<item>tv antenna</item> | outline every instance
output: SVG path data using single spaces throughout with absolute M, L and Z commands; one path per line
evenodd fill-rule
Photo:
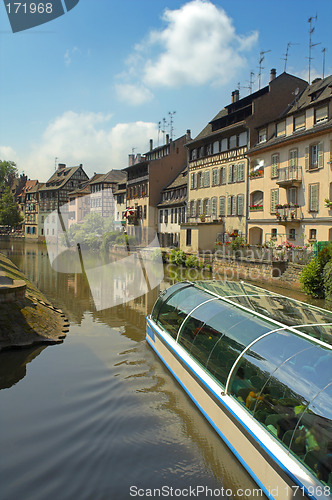
M 57 162 L 59 158 L 57 157 L 55 157 L 55 172 L 57 169 Z
M 288 58 L 289 48 L 294 45 L 300 45 L 297 43 L 288 42 L 286 50 L 285 57 L 281 59 L 284 59 L 285 63 L 284 68 L 284 72 L 286 72 L 287 62 Z
M 253 79 L 252 79 L 254 75 L 254 71 L 253 73 L 251 70 L 250 77 L 249 85 L 245 86 L 241 86 L 240 82 L 238 82 L 238 90 L 240 91 L 242 89 L 249 89 L 250 94 L 252 94 L 253 83 Z
M 313 44 L 312 41 L 312 35 L 315 30 L 315 27 L 312 27 L 312 24 L 314 20 L 317 21 L 317 13 L 315 17 L 311 17 L 308 19 L 309 27 L 309 54 L 308 58 L 309 62 L 308 73 L 308 81 L 310 86 L 311 65 L 311 60 L 313 59 L 311 56 L 311 51 L 312 47 L 316 46 L 320 44 L 320 42 L 318 43 Z
M 259 85 L 259 91 L 261 87 L 261 81 L 262 69 L 264 69 L 264 67 L 262 67 L 262 63 L 265 57 L 265 54 L 271 52 L 271 50 L 266 50 L 268 51 L 262 51 L 260 52 L 259 67 L 258 79 Z
M 176 111 L 172 111 L 174 112 L 169 112 L 168 114 L 170 117 L 170 123 L 169 121 L 170 129 L 170 138 L 172 141 L 173 137 L 174 129 L 173 125 L 174 121 L 173 118 L 176 113 Z
M 325 74 L 325 56 L 326 48 L 324 48 L 322 49 L 323 57 L 323 74 L 322 76 L 324 80 Z

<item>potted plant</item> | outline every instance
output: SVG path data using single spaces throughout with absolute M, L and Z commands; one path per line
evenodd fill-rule
M 332 209 L 332 201 L 330 201 L 327 197 L 324 201 L 325 203 L 325 207 L 330 209 L 331 207 Z
M 206 214 L 204 212 L 200 215 L 199 216 L 201 222 L 205 222 L 206 218 Z

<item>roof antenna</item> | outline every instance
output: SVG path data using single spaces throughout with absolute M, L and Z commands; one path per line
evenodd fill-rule
M 284 72 L 286 72 L 287 63 L 289 50 L 290 46 L 296 45 L 300 45 L 297 43 L 288 42 L 286 50 L 285 56 L 286 57 L 282 58 L 285 62 L 284 68 Z
M 271 50 L 266 50 L 268 51 L 262 51 L 260 52 L 259 67 L 258 79 L 259 85 L 259 91 L 261 87 L 261 79 L 262 69 L 264 69 L 264 67 L 262 67 L 262 63 L 264 59 L 264 55 L 269 52 L 271 52 Z
M 55 157 L 55 171 L 57 170 L 57 166 L 56 165 L 57 165 L 58 157 Z
M 170 123 L 169 121 L 170 129 L 170 138 L 172 141 L 173 137 L 174 129 L 173 124 L 174 122 L 173 117 L 176 113 L 176 111 L 173 111 L 168 113 L 170 117 Z
M 309 54 L 308 61 L 309 59 L 308 76 L 308 81 L 310 86 L 311 67 L 311 60 L 313 59 L 311 56 L 311 51 L 312 47 L 316 46 L 320 44 L 320 42 L 318 43 L 313 44 L 312 41 L 311 37 L 313 32 L 315 31 L 315 27 L 312 27 L 312 24 L 313 20 L 317 21 L 317 13 L 315 17 L 311 17 L 308 19 L 309 27 Z
M 326 48 L 324 48 L 322 49 L 323 57 L 323 80 L 325 77 L 325 56 Z

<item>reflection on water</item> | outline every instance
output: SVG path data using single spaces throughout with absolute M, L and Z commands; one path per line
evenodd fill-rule
M 125 304 L 120 304 L 110 309 L 96 311 L 87 279 L 83 274 L 69 274 L 57 273 L 51 269 L 45 247 L 41 245 L 3 242 L 2 249 L 37 285 L 53 303 L 63 309 L 71 322 L 69 334 L 63 344 L 26 350 L 1 352 L 0 357 L 0 445 L 5 454 L 0 463 L 0 500 L 94 500 L 129 499 L 130 486 L 136 485 L 141 488 L 187 488 L 199 485 L 213 489 L 230 488 L 234 493 L 231 498 L 252 498 L 235 494 L 239 488 L 250 488 L 252 492 L 257 487 L 147 344 L 145 340 L 145 317 L 150 312 L 159 292 L 157 288 Z M 161 286 L 165 288 L 170 283 L 164 280 Z

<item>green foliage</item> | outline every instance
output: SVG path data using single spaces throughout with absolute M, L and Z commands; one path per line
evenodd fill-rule
M 300 275 L 300 282 L 302 285 L 302 289 L 305 293 L 310 295 L 315 298 L 324 298 L 323 279 L 323 270 L 318 260 L 318 258 L 314 258 L 305 266 Z
M 170 263 L 175 264 L 176 262 L 176 257 L 177 253 L 176 250 L 172 249 L 170 253 L 169 260 Z
M 14 197 L 9 188 L 6 188 L 0 200 L 0 225 L 4 225 L 12 227 L 17 227 L 23 222 L 23 218 L 20 213 L 18 205 L 15 201 Z
M 15 162 L 11 161 L 1 161 L 0 159 L 0 191 L 4 190 L 6 187 L 10 187 L 13 181 L 17 175 L 18 174 Z
M 175 262 L 178 266 L 185 265 L 187 257 L 186 256 L 185 252 L 182 250 L 180 250 L 176 252 L 176 255 Z
M 156 248 L 151 254 L 150 256 L 151 260 L 158 262 L 161 258 L 163 262 L 163 256 L 161 251 L 160 248 Z
M 91 249 L 99 249 L 102 244 L 104 234 L 109 233 L 113 226 L 113 219 L 101 217 L 103 216 L 95 212 L 92 212 L 86 216 L 83 223 L 73 224 L 66 233 L 66 237 L 72 245 L 76 245 L 78 243 L 82 246 L 86 246 Z
M 330 260 L 325 266 L 323 272 L 324 289 L 325 293 L 325 298 L 328 300 L 332 301 L 332 260 Z
M 233 240 L 231 241 L 230 245 L 232 250 L 235 251 L 239 249 L 240 247 L 244 246 L 245 242 L 245 238 L 240 236 L 238 236 Z
M 331 273 L 332 253 L 332 243 L 322 249 L 314 259 L 305 266 L 300 276 L 300 282 L 301 282 L 303 291 L 315 298 L 322 298 L 331 296 L 332 288 L 332 277 Z
M 106 251 L 106 253 L 109 249 L 109 247 L 114 245 L 117 237 L 119 235 L 119 231 L 109 231 L 111 232 L 104 233 L 103 236 L 101 248 L 102 251 Z
M 199 266 L 199 261 L 197 257 L 193 255 L 189 255 L 191 256 L 188 256 L 185 262 L 185 266 L 189 268 L 198 268 Z

